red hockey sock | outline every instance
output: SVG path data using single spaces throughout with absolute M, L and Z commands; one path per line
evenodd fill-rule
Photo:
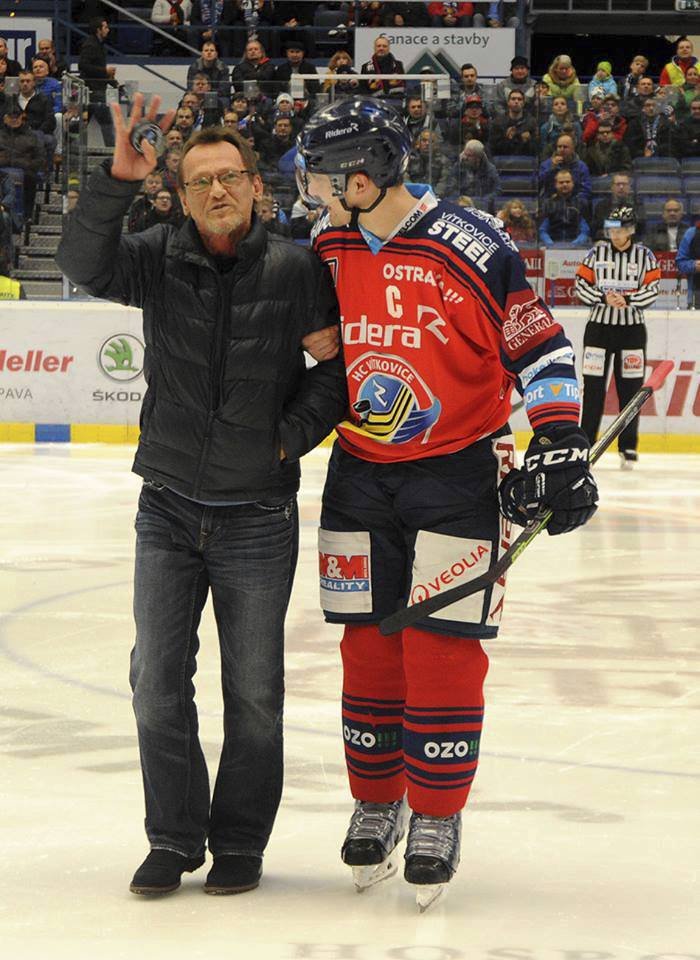
M 407 687 L 404 721 L 404 747 L 409 806 L 415 811 L 434 816 L 450 816 L 464 807 L 476 772 L 483 719 L 483 684 L 488 668 L 488 659 L 479 640 L 445 636 L 414 628 L 403 630 L 404 667 Z
M 352 795 L 356 799 L 377 802 L 390 802 L 400 799 L 405 791 L 402 734 L 405 687 L 400 633 L 384 637 L 375 624 L 347 624 L 341 644 L 341 652 L 344 671 L 342 712 L 346 762 Z

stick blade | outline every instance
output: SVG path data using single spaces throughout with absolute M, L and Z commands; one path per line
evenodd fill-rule
M 654 391 L 658 390 L 662 385 L 674 367 L 674 362 L 670 360 L 664 360 L 657 365 L 647 380 L 644 385 Z

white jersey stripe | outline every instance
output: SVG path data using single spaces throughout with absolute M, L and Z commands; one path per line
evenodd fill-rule
M 576 293 L 581 301 L 593 307 L 589 321 L 609 325 L 631 325 L 644 323 L 643 309 L 652 304 L 658 295 L 658 280 L 645 281 L 649 272 L 658 270 L 658 264 L 652 252 L 642 244 L 635 243 L 626 251 L 618 251 L 609 240 L 598 242 L 588 253 L 581 264 L 595 276 L 592 282 L 580 274 L 576 275 Z M 621 293 L 629 298 L 629 305 L 623 308 L 612 307 L 605 303 L 605 294 L 612 291 Z

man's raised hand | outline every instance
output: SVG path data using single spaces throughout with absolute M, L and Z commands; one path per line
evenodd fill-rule
M 143 154 L 136 150 L 131 143 L 130 136 L 134 126 L 144 118 L 144 95 L 138 92 L 134 98 L 131 114 L 125 122 L 118 104 L 111 104 L 111 108 L 115 131 L 115 144 L 111 172 L 113 178 L 126 181 L 140 181 L 156 167 L 157 155 L 154 146 L 144 139 L 141 143 Z M 145 119 L 155 123 L 161 98 L 155 95 L 151 101 Z M 175 116 L 175 110 L 168 110 L 159 123 L 162 132 L 167 132 Z

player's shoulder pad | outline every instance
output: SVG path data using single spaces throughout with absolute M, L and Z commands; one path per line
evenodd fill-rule
M 497 217 L 475 207 L 463 207 L 450 201 L 440 200 L 432 214 L 434 219 L 444 219 L 462 227 L 472 233 L 475 227 L 492 236 L 494 240 L 499 241 L 514 252 L 518 253 L 518 249 L 505 229 L 503 222 Z
M 420 234 L 427 239 L 438 242 L 451 257 L 468 262 L 474 260 L 474 251 L 482 247 L 485 253 L 480 269 L 483 273 L 485 261 L 490 261 L 489 269 L 496 263 L 502 264 L 506 259 L 514 256 L 520 259 L 518 250 L 498 218 L 475 208 L 464 208 L 447 201 L 439 201 L 435 209 L 429 212 L 420 222 Z

